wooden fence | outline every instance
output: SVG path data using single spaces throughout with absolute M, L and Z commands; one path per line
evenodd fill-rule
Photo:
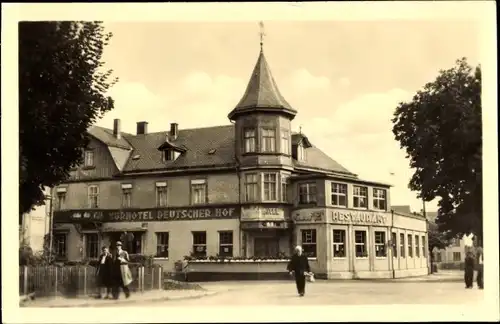
M 36 297 L 54 297 L 59 296 L 72 297 L 96 295 L 98 291 L 96 272 L 96 267 L 90 266 L 21 266 L 19 272 L 19 285 L 20 295 L 26 295 L 34 293 Z M 163 289 L 163 269 L 158 266 L 138 266 L 130 265 L 130 269 L 133 277 L 133 282 L 128 286 L 132 292 L 140 292 Z

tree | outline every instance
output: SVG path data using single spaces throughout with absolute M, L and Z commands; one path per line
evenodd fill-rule
M 429 252 L 431 256 L 431 261 L 432 259 L 434 249 L 444 249 L 450 245 L 450 238 L 444 233 L 439 231 L 437 224 L 430 222 L 428 224 L 428 246 Z
M 397 107 L 392 121 L 395 138 L 406 151 L 411 166 L 415 171 L 409 183 L 409 189 L 419 192 L 419 197 L 428 202 L 438 197 L 438 216 L 436 220 L 439 231 L 445 233 L 449 239 L 472 231 L 476 236 L 482 237 L 482 134 L 481 111 L 481 67 L 470 67 L 465 58 L 456 60 L 456 66 L 450 69 L 441 71 L 435 81 L 426 84 L 422 90 L 418 91 L 411 102 L 401 103 Z
M 99 118 L 114 107 L 113 99 L 105 94 L 118 79 L 112 79 L 112 70 L 103 70 L 102 56 L 104 47 L 108 44 L 113 34 L 105 32 L 101 22 L 87 22 L 65 21 L 63 22 L 20 22 L 19 27 L 19 130 L 20 154 L 19 223 L 23 214 L 44 203 L 43 188 L 56 185 L 68 177 L 70 169 L 82 162 L 82 150 L 88 143 L 87 129 Z

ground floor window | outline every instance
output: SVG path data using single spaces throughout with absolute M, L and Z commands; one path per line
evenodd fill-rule
M 279 238 L 275 237 L 255 237 L 254 240 L 254 256 L 257 257 L 262 257 L 277 256 L 279 252 Z
M 194 231 L 196 232 L 192 232 L 193 242 L 193 255 L 199 257 L 203 257 L 207 256 L 207 241 L 206 232 L 204 231 Z
M 461 260 L 461 252 L 453 252 L 453 261 L 456 262 L 460 262 Z
M 85 235 L 84 233 L 85 247 L 85 254 L 86 258 L 94 259 L 99 257 L 100 252 L 99 245 L 99 237 L 98 233 L 86 233 Z
M 308 257 L 317 257 L 317 247 L 316 249 L 317 244 L 316 231 L 315 229 L 308 229 L 304 230 L 301 230 L 301 239 L 302 237 L 301 243 L 303 251 L 304 254 Z
M 375 251 L 376 257 L 386 257 L 387 255 L 386 245 L 385 240 L 386 232 L 382 231 L 376 231 L 374 232 L 375 240 Z
M 394 231 L 392 234 L 391 232 L 391 245 L 392 255 L 393 257 L 397 257 L 397 235 Z
M 413 236 L 410 234 L 407 235 L 408 241 L 407 243 L 408 247 L 408 257 L 411 258 L 413 257 Z
M 420 243 L 419 236 L 415 236 L 415 253 L 417 258 L 420 257 Z
M 400 233 L 400 238 L 399 242 L 400 246 L 400 256 L 401 258 L 405 258 L 405 237 L 403 233 Z
M 427 256 L 426 249 L 427 251 L 426 245 L 426 241 L 425 236 L 422 236 L 422 256 L 425 257 Z
M 366 235 L 367 237 L 366 231 L 355 231 L 355 253 L 357 258 L 363 258 L 368 256 L 367 250 L 366 247 Z
M 346 254 L 345 255 L 346 235 L 346 231 L 344 230 L 333 230 L 333 257 L 336 258 L 345 258 Z
M 219 234 L 219 254 L 220 256 L 231 257 L 233 256 L 233 232 L 231 231 L 220 231 Z
M 67 257 L 67 234 L 65 233 L 55 233 L 53 236 L 53 247 L 56 258 L 61 259 L 63 259 Z
M 169 254 L 169 248 L 168 250 L 169 244 L 169 233 L 167 232 L 157 232 L 156 234 L 157 242 L 157 246 L 156 253 L 155 257 L 162 258 L 168 258 Z

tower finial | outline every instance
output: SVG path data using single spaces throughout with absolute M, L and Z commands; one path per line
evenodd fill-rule
M 259 23 L 260 29 L 259 36 L 260 34 L 260 42 L 261 52 L 263 49 L 263 42 L 264 36 L 266 36 L 264 29 L 264 24 L 261 20 Z

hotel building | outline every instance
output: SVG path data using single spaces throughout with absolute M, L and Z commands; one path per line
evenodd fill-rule
M 166 131 L 149 133 L 147 121 L 137 122 L 136 135 L 122 132 L 119 119 L 115 120 L 112 130 L 95 126 L 88 130 L 91 140 L 84 153 L 84 163 L 71 172 L 71 178 L 53 189 L 54 203 L 54 246 L 60 259 L 77 260 L 97 257 L 101 246 L 110 244 L 122 237 L 128 237 L 131 243 L 126 248 L 132 254 L 155 255 L 155 261 L 169 270 L 174 268 L 174 263 L 188 255 L 198 258 L 216 256 L 236 259 L 247 258 L 263 259 L 291 254 L 295 245 L 301 245 L 309 257 L 313 271 L 322 278 L 366 278 L 414 276 L 428 274 L 426 221 L 423 217 L 391 211 L 389 185 L 361 179 L 321 151 L 304 134 L 291 132 L 291 124 L 297 113 L 281 94 L 261 49 L 246 90 L 238 104 L 228 113 L 229 125 L 184 130 L 178 123 L 171 123 Z M 277 271 L 285 272 L 286 264 L 280 264 Z M 199 268 L 193 263 L 193 271 Z

